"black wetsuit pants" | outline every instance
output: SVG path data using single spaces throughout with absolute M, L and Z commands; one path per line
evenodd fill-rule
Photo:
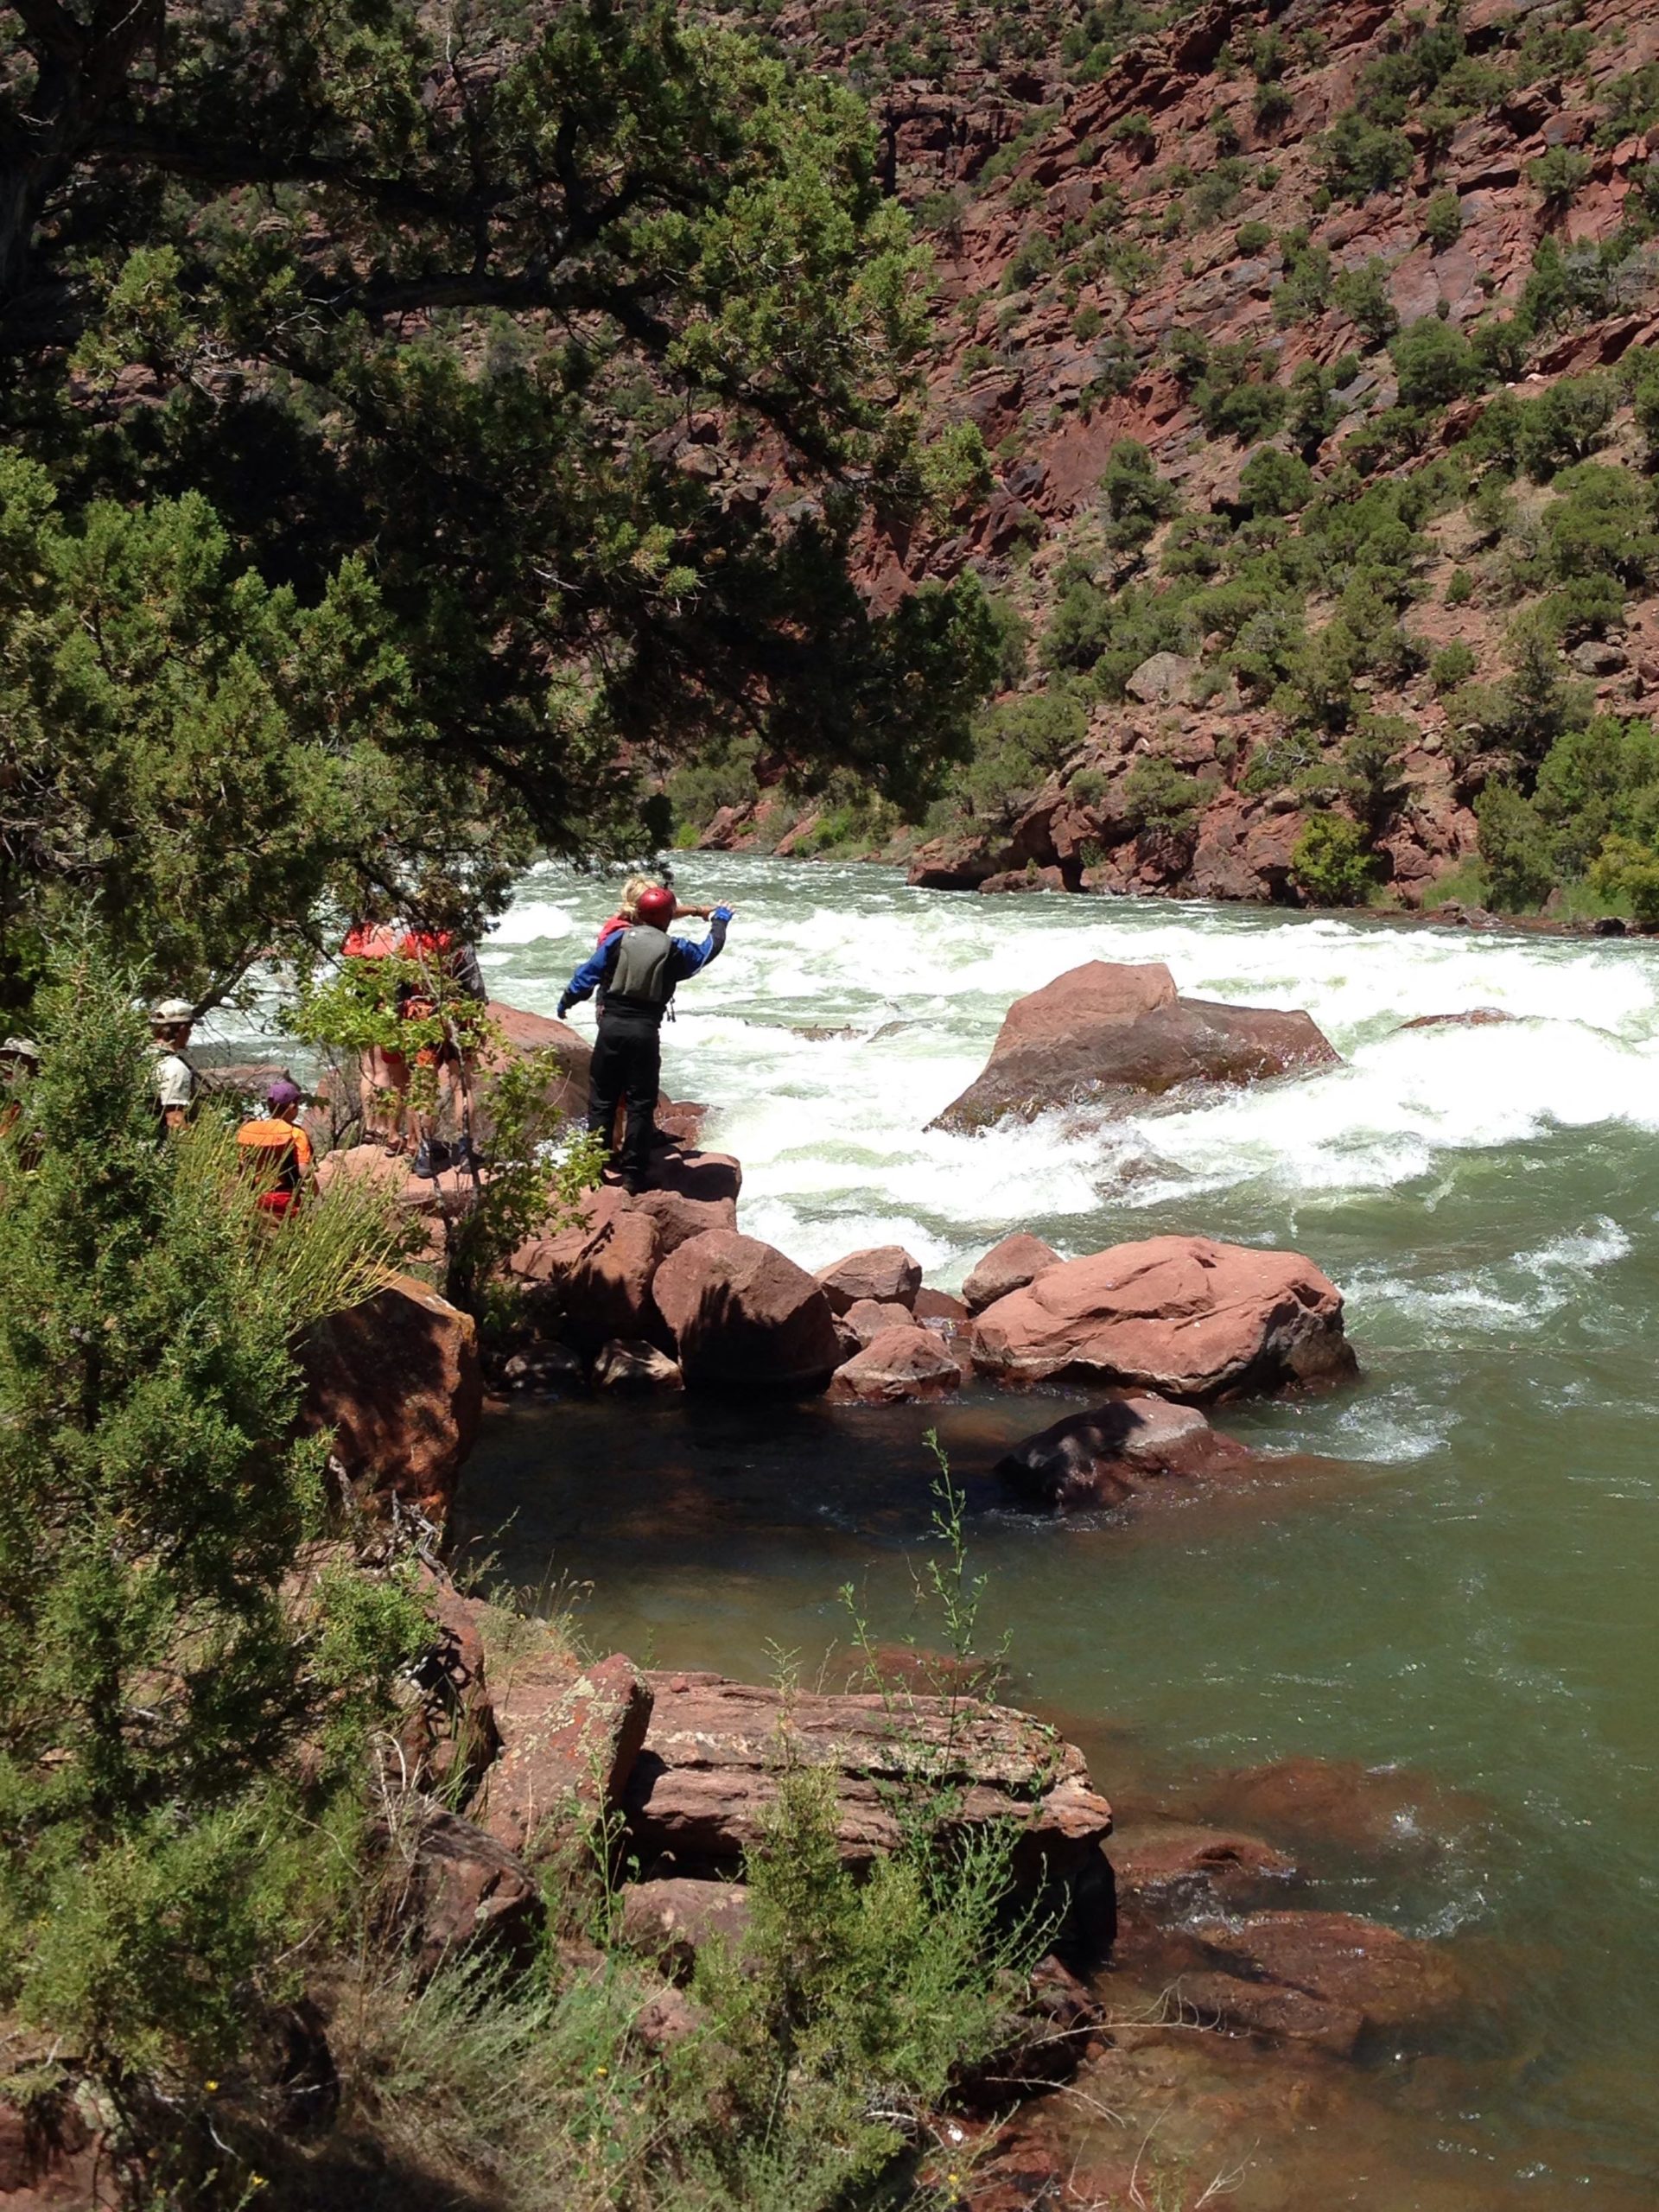
M 588 1125 L 590 1132 L 601 1136 L 609 1153 L 619 1103 L 626 1098 L 627 1109 L 626 1132 L 618 1164 L 626 1185 L 643 1184 L 648 1164 L 660 1077 L 660 1020 L 649 1014 L 607 1007 L 601 1011 L 590 1070 Z

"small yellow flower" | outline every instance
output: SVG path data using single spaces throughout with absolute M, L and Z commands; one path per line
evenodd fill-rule
M 219 2086 L 217 2080 L 208 2079 L 205 2084 L 205 2088 L 210 2094 L 217 2091 Z
M 596 2076 L 601 2079 L 607 2077 L 608 2069 L 603 2064 L 599 2064 L 594 2069 Z
M 250 2177 L 249 2185 L 250 2189 L 255 2190 L 262 2189 L 267 2185 L 267 2178 L 262 2175 L 256 2173 Z

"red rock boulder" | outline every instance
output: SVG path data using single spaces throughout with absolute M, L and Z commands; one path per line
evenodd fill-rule
M 475 1808 L 480 1824 L 505 1849 L 534 1862 L 555 1855 L 594 1819 L 619 1802 L 646 1734 L 652 1707 L 651 1688 L 630 1660 L 619 1653 L 586 1668 L 559 1654 L 526 1665 L 514 1675 L 495 1701 L 502 1751 L 486 1777 Z
M 837 1317 L 837 1333 L 849 1358 L 867 1347 L 875 1338 L 895 1328 L 907 1328 L 914 1325 L 912 1311 L 899 1303 L 881 1304 L 868 1300 L 860 1300 Z
M 1051 1881 L 1087 1884 L 1105 1868 L 1101 1847 L 1111 1825 L 1110 1807 L 1091 1789 L 1082 1754 L 1046 1726 L 1019 1712 L 975 1700 L 900 1694 L 827 1695 L 740 1684 L 713 1674 L 659 1672 L 648 1676 L 655 1698 L 650 1729 L 624 1796 L 630 1835 L 643 1860 L 669 1852 L 686 1872 L 715 1875 L 736 1867 L 763 1836 L 766 1816 L 776 1796 L 781 1752 L 832 1777 L 838 1845 L 843 1860 L 861 1865 L 899 1846 L 904 1815 L 897 1791 L 925 1815 L 951 1831 L 970 1833 L 988 1823 L 1012 1822 L 1016 1836 L 1012 1869 L 1017 1881 L 1033 1889 Z
M 652 1286 L 656 1306 L 674 1342 L 687 1385 L 792 1389 L 817 1389 L 825 1383 L 842 1357 L 834 1318 L 823 1290 L 812 1277 L 772 1246 L 734 1231 L 719 1230 L 690 1238 L 660 1264 Z
M 1006 1382 L 1026 1385 L 1065 1373 L 1089 1375 L 1176 1399 L 1200 1401 L 1350 1376 L 1357 1364 L 1343 1332 L 1343 1300 L 1333 1284 L 1301 1255 L 1219 1243 L 1201 1237 L 1161 1236 L 1062 1263 L 982 1312 L 973 1332 L 975 1363 Z
M 1083 1105 L 1107 1113 L 1133 1111 L 1148 1101 L 1190 1087 L 1238 1084 L 1337 1063 L 1338 1056 L 1306 1014 L 1179 999 L 1166 967 L 1094 963 L 1068 972 L 1009 1008 L 985 1070 L 933 1124 L 957 1132 L 984 1128 L 1008 1116 L 1028 1120 L 1050 1109 Z
M 998 1300 L 1024 1287 L 1048 1268 L 1060 1263 L 1061 1255 L 1040 1238 L 1022 1230 L 1007 1237 L 984 1255 L 970 1272 L 963 1285 L 963 1300 L 969 1314 L 976 1313 Z
M 435 1519 L 447 1515 L 458 1473 L 475 1440 L 482 1409 L 482 1380 L 474 1321 L 414 1277 L 398 1275 L 365 1302 L 321 1324 L 310 1333 L 300 1352 L 307 1388 L 300 1420 L 308 1433 L 330 1434 L 333 1452 L 360 1496 L 382 1502 L 393 1496 Z
M 888 1403 L 946 1396 L 959 1389 L 963 1370 L 938 1332 L 914 1322 L 883 1330 L 860 1352 L 836 1370 L 830 1383 L 831 1397 L 868 1403 Z
M 1085 1412 L 1067 1416 L 1019 1445 L 998 1462 L 995 1471 L 1023 1502 L 1054 1511 L 1117 1506 L 1163 1484 L 1182 1484 L 1243 1472 L 1253 1459 L 1246 1446 L 1217 1432 L 1197 1408 L 1148 1395 L 1126 1395 Z
M 922 1267 L 902 1247 L 888 1246 L 858 1251 L 817 1272 L 817 1278 L 836 1315 L 842 1314 L 856 1303 L 863 1301 L 912 1306 L 922 1280 Z
M 492 999 L 486 1014 L 499 1033 L 500 1042 L 484 1056 L 480 1096 L 486 1121 L 491 1077 L 516 1058 L 550 1049 L 558 1054 L 559 1070 L 547 1096 L 552 1109 L 567 1118 L 579 1119 L 585 1116 L 592 1046 L 573 1028 L 556 1020 Z
M 428 1977 L 450 1958 L 486 1946 L 524 1964 L 533 1952 L 544 1917 L 538 1885 L 527 1867 L 494 1837 L 433 1803 L 418 1806 L 414 1829 L 399 1834 L 397 1852 L 387 1857 L 401 1876 L 381 1903 L 386 1923 L 401 1940 L 420 1979 Z

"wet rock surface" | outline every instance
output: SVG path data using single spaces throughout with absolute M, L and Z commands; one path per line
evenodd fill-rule
M 1037 1509 L 1061 1511 L 1120 1505 L 1170 1483 L 1177 1487 L 1244 1472 L 1253 1462 L 1249 1448 L 1214 1430 L 1202 1412 L 1144 1394 L 1114 1399 L 1087 1412 L 1066 1415 L 1001 1458 L 994 1471 L 1021 1501 Z
M 834 1313 L 841 1316 L 859 1302 L 902 1306 L 908 1313 L 921 1286 L 923 1270 L 919 1262 L 901 1247 L 894 1245 L 858 1251 L 817 1272 L 817 1280 L 823 1287 Z
M 976 1313 L 999 1299 L 1024 1287 L 1049 1268 L 1060 1264 L 1061 1255 L 1042 1239 L 1022 1230 L 1007 1236 L 981 1257 L 969 1274 L 963 1284 L 963 1300 L 969 1313 Z
M 1341 1295 L 1316 1267 L 1300 1255 L 1219 1243 L 1198 1237 L 1164 1236 L 1065 1262 L 982 1311 L 973 1327 L 975 1364 L 1002 1382 L 1023 1384 L 1073 1372 L 1128 1386 L 1143 1386 L 1162 1396 L 1197 1400 L 1344 1377 L 1354 1372 L 1355 1360 L 1343 1332 Z
M 840 1349 L 830 1303 L 817 1281 L 774 1248 L 733 1231 L 716 1230 L 690 1238 L 663 1262 L 652 1281 L 655 1305 L 673 1340 L 688 1386 L 732 1385 L 790 1389 L 821 1388 L 840 1362 Z
M 1096 962 L 1065 974 L 1010 1007 L 986 1067 L 972 1085 L 939 1115 L 936 1126 L 962 1133 L 983 1128 L 1008 1116 L 1027 1121 L 1046 1110 L 1084 1106 L 1105 1113 L 1126 1111 L 1176 1091 L 1244 1084 L 1338 1064 L 1338 1056 L 1307 1014 L 1179 999 L 1168 969 Z
M 861 1351 L 836 1370 L 830 1387 L 833 1399 L 868 1403 L 891 1403 L 944 1396 L 957 1391 L 963 1379 L 963 1368 L 938 1332 L 912 1322 L 881 1329 Z

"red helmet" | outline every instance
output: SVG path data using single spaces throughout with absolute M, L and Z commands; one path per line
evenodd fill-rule
M 677 904 L 674 893 L 664 886 L 653 886 L 641 893 L 637 903 L 636 912 L 639 923 L 646 926 L 664 930 L 674 916 Z

